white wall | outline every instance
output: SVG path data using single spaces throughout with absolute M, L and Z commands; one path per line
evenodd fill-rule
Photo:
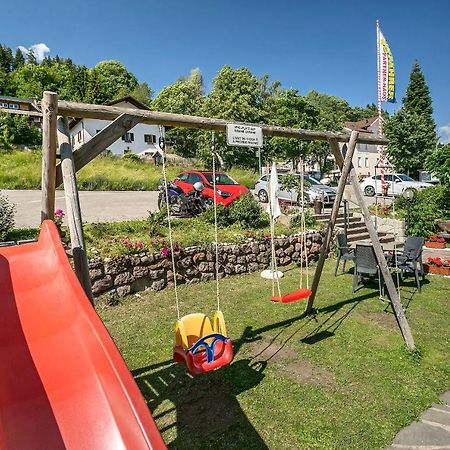
M 128 132 L 133 134 L 133 142 L 126 142 L 120 138 L 108 147 L 114 155 L 123 155 L 125 150 L 129 149 L 134 153 L 138 153 L 152 146 L 144 141 L 144 135 L 147 134 L 156 136 L 156 144 L 160 136 L 159 128 L 158 125 L 154 125 L 138 124 Z M 73 145 L 75 150 L 88 141 L 97 133 L 97 130 L 101 130 L 110 123 L 110 121 L 95 119 L 83 119 L 71 129 L 71 136 Z M 123 107 L 136 109 L 135 106 L 127 102 L 120 102 L 122 103 L 115 104 L 114 107 Z

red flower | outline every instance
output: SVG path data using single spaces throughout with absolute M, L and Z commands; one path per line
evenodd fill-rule
M 442 237 L 440 237 L 439 240 L 440 243 L 445 243 L 445 239 Z
M 430 237 L 430 241 L 435 242 L 438 240 L 437 235 L 433 235 Z
M 427 260 L 427 262 L 432 264 L 433 262 L 434 264 L 434 259 L 432 257 L 428 257 Z
M 436 257 L 434 261 L 437 266 L 440 267 L 444 264 L 443 263 L 441 259 L 442 258 Z

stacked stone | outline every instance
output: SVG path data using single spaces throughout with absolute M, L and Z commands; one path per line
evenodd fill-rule
M 111 299 L 148 289 L 158 291 L 168 287 L 173 287 L 174 282 L 173 277 L 172 263 L 170 255 L 166 257 L 159 253 L 141 253 L 132 255 L 127 255 L 117 258 L 94 259 L 89 262 L 90 275 L 92 283 L 92 290 L 95 297 L 106 292 Z M 263 270 L 269 266 L 271 257 L 270 240 L 254 240 L 239 244 L 219 244 L 219 278 L 232 275 Z M 198 246 L 182 249 L 176 253 L 175 258 L 177 269 L 177 284 L 191 284 L 215 279 L 214 245 L 204 246 Z M 294 263 L 299 263 L 302 256 L 302 234 L 288 237 L 280 237 L 275 240 L 275 252 L 278 266 L 284 266 Z M 308 262 L 317 260 L 322 242 L 322 235 L 317 232 L 309 232 L 305 234 L 308 258 Z

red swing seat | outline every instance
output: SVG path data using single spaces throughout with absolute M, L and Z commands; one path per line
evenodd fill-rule
M 271 301 L 276 302 L 286 303 L 290 303 L 305 299 L 312 295 L 312 291 L 309 289 L 303 288 L 301 288 L 291 293 L 279 296 L 273 296 L 271 297 Z

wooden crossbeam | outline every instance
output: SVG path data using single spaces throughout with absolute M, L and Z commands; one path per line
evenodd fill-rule
M 73 152 L 74 167 L 76 172 L 86 165 L 105 150 L 118 139 L 129 130 L 142 121 L 142 118 L 133 115 L 122 113 L 98 133 L 94 136 L 77 150 Z M 56 187 L 60 185 L 63 181 L 61 167 L 61 163 L 56 166 Z
M 222 119 L 177 114 L 128 108 L 126 109 L 113 106 L 85 104 L 60 100 L 58 103 L 58 113 L 63 116 L 82 118 L 89 118 L 107 120 L 113 120 L 124 113 L 141 118 L 141 122 L 147 124 L 154 124 L 166 126 L 220 131 L 225 132 L 227 124 L 232 123 L 261 127 L 265 136 L 275 136 L 308 140 L 314 140 L 329 141 L 327 140 L 333 138 L 341 142 L 349 142 L 351 134 L 334 132 L 318 131 L 276 126 L 272 125 L 229 121 Z M 388 140 L 384 137 L 380 137 L 367 133 L 359 137 L 358 142 L 367 144 L 384 145 L 388 145 Z
M 341 175 L 338 186 L 335 200 L 333 204 L 331 215 L 323 240 L 318 262 L 317 264 L 311 289 L 312 293 L 308 300 L 305 310 L 306 313 L 310 313 L 312 310 L 324 264 L 327 257 L 334 228 L 343 196 L 348 176 L 352 167 L 352 160 L 359 134 L 357 131 L 352 131 L 351 137 L 344 162 L 340 165 Z
M 92 304 L 94 303 L 89 272 L 82 222 L 81 210 L 76 182 L 76 175 L 71 144 L 69 127 L 67 118 L 59 118 L 57 122 L 57 130 L 59 146 L 61 157 L 61 166 L 66 204 L 66 214 L 71 242 L 75 272 L 87 296 L 90 300 Z
M 378 264 L 386 286 L 396 318 L 403 336 L 405 342 L 408 349 L 415 350 L 415 343 L 395 285 L 392 276 L 388 267 L 378 235 L 373 223 L 360 186 L 353 166 L 350 173 L 350 181 L 359 206 L 363 215 L 364 221 L 368 231 L 374 249 Z M 336 161 L 341 169 L 344 165 L 344 160 L 340 150 L 339 145 L 337 140 L 330 140 L 330 146 Z

